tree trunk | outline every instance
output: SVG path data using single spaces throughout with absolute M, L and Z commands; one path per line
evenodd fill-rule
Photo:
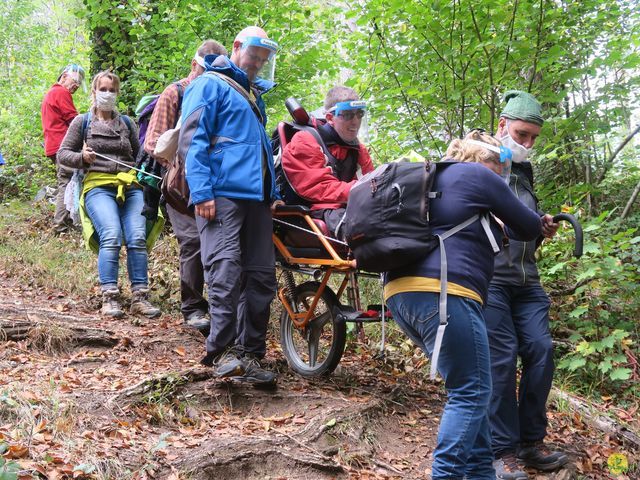
M 621 219 L 624 220 L 628 215 L 630 211 L 633 204 L 640 193 L 640 180 L 636 185 L 636 186 L 632 194 L 627 203 L 621 216 Z
M 633 131 L 629 133 L 605 163 L 602 171 L 598 177 L 596 184 L 599 184 L 604 178 L 606 174 L 613 164 L 614 160 L 620 152 L 640 130 L 640 123 Z

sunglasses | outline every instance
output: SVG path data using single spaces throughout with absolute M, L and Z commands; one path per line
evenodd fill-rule
M 361 119 L 365 116 L 365 111 L 361 109 L 357 109 L 359 110 L 350 110 L 342 111 L 337 115 L 348 121 L 352 120 L 355 118 Z

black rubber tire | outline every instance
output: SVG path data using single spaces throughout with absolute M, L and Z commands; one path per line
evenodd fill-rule
M 313 318 L 305 329 L 299 329 L 295 327 L 289 315 L 285 309 L 280 318 L 280 342 L 285 356 L 291 369 L 306 378 L 330 375 L 338 365 L 344 351 L 346 340 L 346 323 L 336 319 L 334 308 L 339 305 L 338 299 L 330 289 L 326 288 L 316 306 L 317 315 Z M 295 300 L 299 312 L 308 309 L 311 301 L 320 287 L 320 282 L 304 282 L 297 286 Z M 316 359 L 312 363 L 311 339 L 313 335 L 318 338 L 315 355 Z

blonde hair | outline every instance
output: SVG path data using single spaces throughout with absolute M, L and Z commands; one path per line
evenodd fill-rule
M 450 144 L 446 152 L 446 159 L 462 162 L 481 163 L 500 163 L 500 156 L 499 154 L 481 146 L 466 141 L 473 140 L 499 147 L 501 146 L 501 142 L 485 132 L 478 130 L 473 130 L 462 139 L 454 139 Z
M 91 84 L 91 92 L 92 104 L 96 92 L 99 81 L 103 78 L 107 78 L 112 81 L 114 87 L 115 87 L 117 96 L 120 92 L 120 80 L 118 76 L 114 73 L 108 70 L 97 73 L 93 78 Z M 95 114 L 96 110 L 96 106 L 92 105 L 91 109 Z

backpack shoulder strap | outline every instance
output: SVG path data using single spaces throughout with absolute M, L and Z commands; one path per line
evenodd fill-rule
M 438 238 L 440 250 L 440 286 L 439 309 L 439 325 L 437 330 L 431 362 L 430 375 L 431 380 L 435 378 L 437 370 L 437 364 L 443 337 L 448 322 L 447 307 L 447 289 L 448 285 L 447 272 L 447 261 L 444 240 L 457 233 L 476 221 L 480 220 L 482 227 L 485 232 L 493 250 L 494 254 L 500 251 L 490 226 L 489 214 L 476 214 L 440 235 L 436 235 Z
M 82 115 L 83 119 L 82 120 L 82 134 L 83 142 L 86 142 L 88 128 L 91 121 L 91 113 L 90 111 Z
M 130 134 L 132 131 L 132 123 L 131 118 L 126 115 L 121 115 L 121 117 L 124 122 L 129 130 Z
M 306 125 L 294 124 L 297 129 L 307 132 L 312 135 L 321 148 L 323 152 L 326 156 L 328 161 L 329 167 L 330 165 L 335 175 L 335 166 L 337 159 L 332 155 L 317 129 L 313 127 Z
M 248 92 L 238 83 L 233 79 L 223 74 L 214 71 L 207 72 L 219 78 L 225 82 L 239 93 L 250 105 L 254 113 L 259 119 L 260 123 L 264 123 L 263 119 L 262 114 L 259 109 L 255 102 L 250 96 Z
M 181 112 L 182 104 L 184 93 L 184 87 L 180 81 L 177 81 L 173 83 L 176 87 L 178 94 L 178 113 Z
M 83 115 L 82 132 L 83 141 L 87 142 L 86 141 L 92 118 L 92 114 L 91 111 L 90 111 Z

